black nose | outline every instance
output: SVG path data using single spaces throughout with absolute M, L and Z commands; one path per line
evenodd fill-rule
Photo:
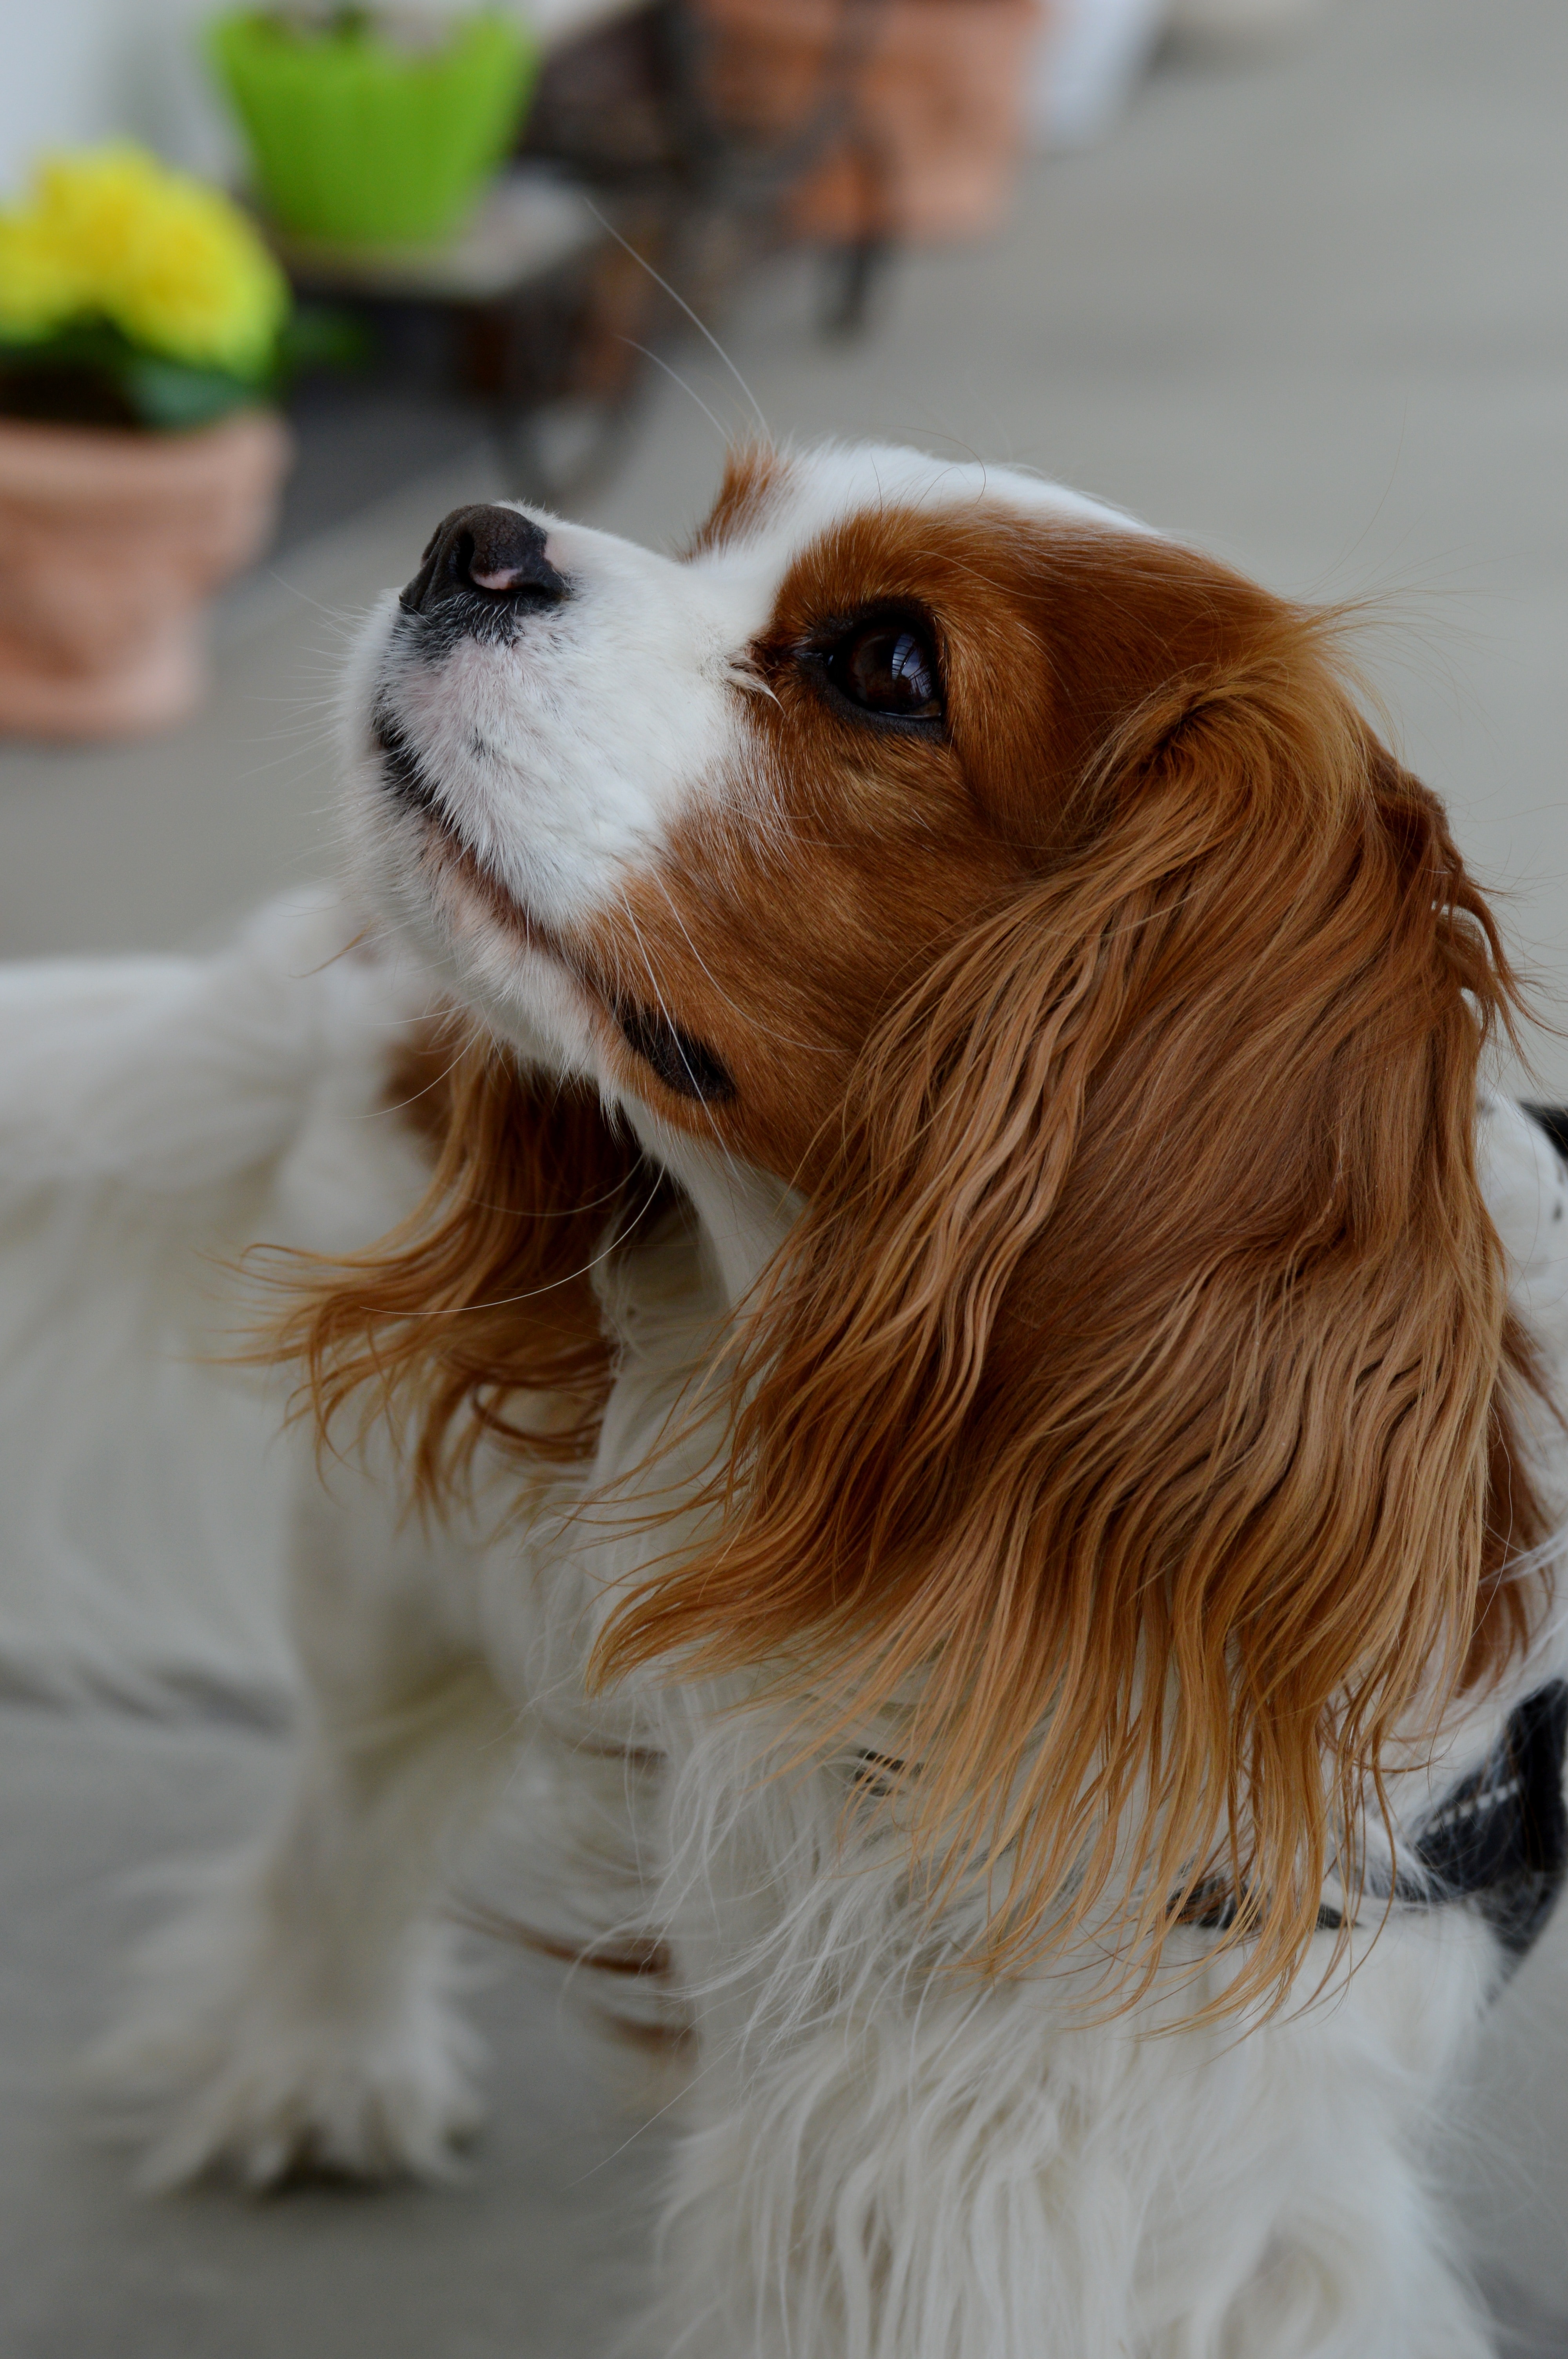
M 546 534 L 540 527 L 513 508 L 482 503 L 456 508 L 444 518 L 427 546 L 421 569 L 402 592 L 399 603 L 407 613 L 427 614 L 444 601 L 472 593 L 507 603 L 554 602 L 567 595 L 567 583 L 546 556 Z

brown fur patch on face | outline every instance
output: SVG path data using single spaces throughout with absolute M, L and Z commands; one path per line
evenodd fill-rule
M 657 869 L 629 884 L 625 908 L 597 929 L 587 966 L 709 1048 L 736 1083 L 732 1103 L 712 1106 L 666 1093 L 606 1023 L 605 1046 L 634 1088 L 676 1124 L 789 1180 L 806 1180 L 853 1063 L 880 1016 L 934 953 L 1093 823 L 1086 795 L 1097 758 L 1134 711 L 1211 670 L 1229 643 L 1279 610 L 1264 593 L 1210 560 L 1145 537 L 1019 517 L 1001 506 L 949 516 L 893 509 L 861 514 L 820 538 L 790 567 L 752 658 L 773 698 L 751 697 L 737 723 L 748 741 L 723 803 L 711 799 L 677 831 Z M 808 655 L 855 615 L 882 609 L 926 618 L 942 662 L 948 723 L 937 735 L 871 722 L 826 698 Z
M 687 561 L 712 552 L 754 530 L 782 494 L 789 480 L 789 462 L 767 444 L 752 442 L 731 449 L 728 454 L 719 493 L 708 516 L 681 553 Z

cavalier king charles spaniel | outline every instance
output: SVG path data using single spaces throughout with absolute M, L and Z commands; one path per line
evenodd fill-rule
M 150 2175 L 439 2172 L 477 2119 L 473 2046 L 454 2003 L 446 1884 L 498 1803 L 524 1823 L 542 1879 L 519 1924 L 635 2029 L 695 2051 L 649 2347 L 701 2359 L 1472 2359 L 1494 2347 L 1429 2179 L 1427 2137 L 1470 2031 L 1549 1912 L 1563 1871 L 1568 1656 L 1551 1593 L 1554 1535 L 1568 1508 L 1568 1251 L 1552 1122 L 1489 1094 L 1478 1067 L 1519 1006 L 1498 931 L 1433 797 L 1387 750 L 1353 690 L 1339 617 L 1278 599 L 1211 559 L 1048 483 L 883 448 L 738 453 L 709 519 L 678 558 L 506 505 L 460 507 L 363 633 L 344 701 L 352 885 L 345 900 L 254 931 L 157 1037 L 235 1175 L 282 1157 L 308 1220 L 247 1198 L 248 1235 L 297 1249 L 269 1260 L 271 1341 L 308 1426 L 294 1518 L 291 1614 L 305 1700 L 284 1822 L 157 1939 L 109 2064 L 155 2112 Z M 168 1136 L 140 1086 L 136 1138 Z

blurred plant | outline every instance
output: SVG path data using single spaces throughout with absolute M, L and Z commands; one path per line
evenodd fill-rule
M 203 426 L 238 407 L 272 397 L 287 374 L 322 342 L 319 323 L 295 321 L 288 281 L 247 218 L 223 194 L 126 143 L 43 158 L 23 205 L 0 212 L 0 411 L 37 419 L 169 429 Z

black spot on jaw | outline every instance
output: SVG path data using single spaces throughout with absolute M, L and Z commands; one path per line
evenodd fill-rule
M 714 1049 L 658 1012 L 623 1000 L 615 1004 L 611 1011 L 627 1044 L 673 1093 L 694 1102 L 712 1103 L 731 1100 L 736 1093 L 732 1078 Z M 424 771 L 420 756 L 397 718 L 385 704 L 378 703 L 373 710 L 370 733 L 380 756 L 384 780 L 393 799 L 406 810 L 430 815 L 450 827 L 438 793 Z M 473 751 L 488 751 L 476 737 Z
M 660 1013 L 623 1000 L 613 1006 L 614 1018 L 629 1046 L 672 1093 L 686 1099 L 704 1103 L 720 1103 L 735 1097 L 734 1082 L 722 1062 L 711 1049 Z
M 372 713 L 372 738 L 380 755 L 384 779 L 393 798 L 406 809 L 441 816 L 439 798 L 425 774 L 418 755 L 400 723 L 384 705 L 377 705 Z

